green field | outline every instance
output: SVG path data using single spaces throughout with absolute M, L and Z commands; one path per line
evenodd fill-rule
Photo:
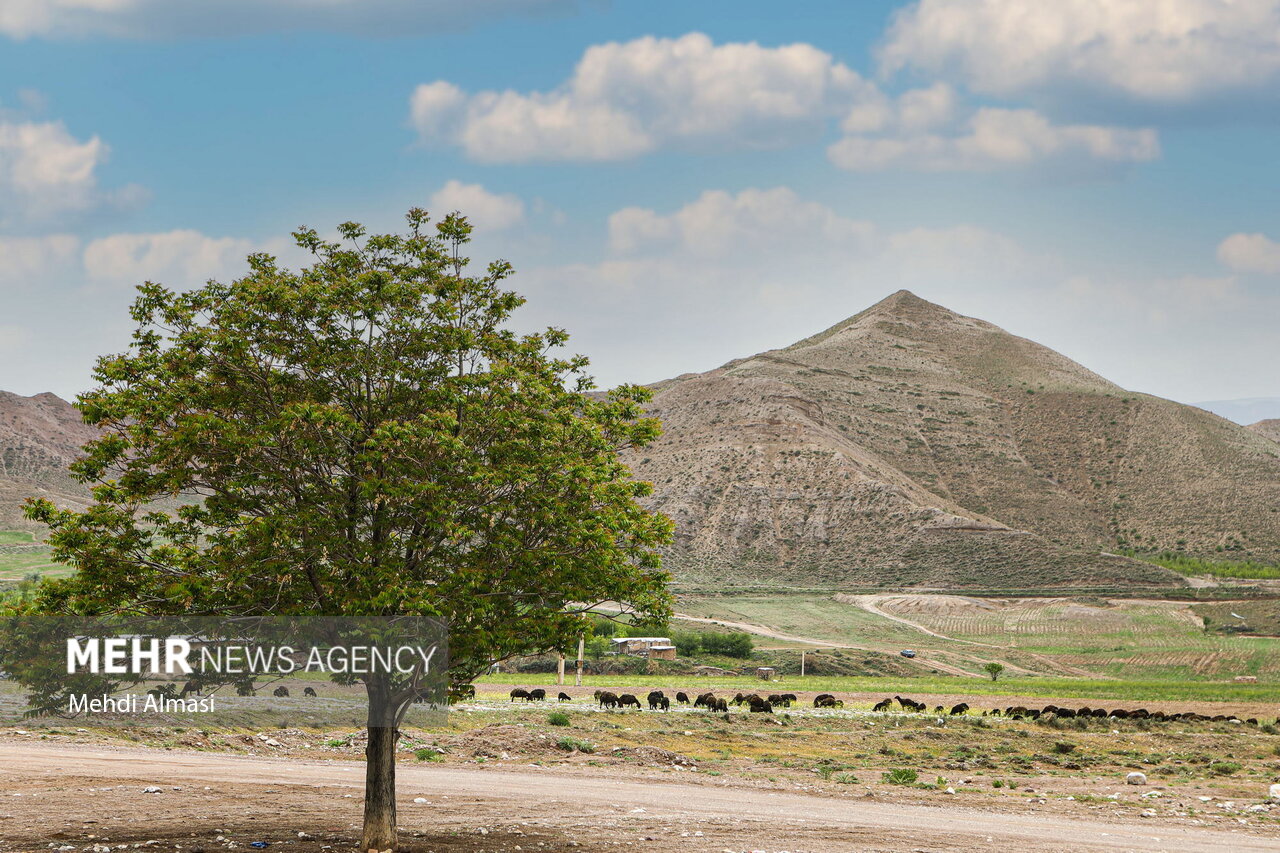
M 990 599 L 951 595 L 902 595 L 879 595 L 869 599 L 829 596 L 761 596 L 683 598 L 677 607 L 685 614 L 763 626 L 790 636 L 884 652 L 913 649 L 923 657 L 979 675 L 984 661 L 1004 662 L 1008 675 L 1075 676 L 1100 680 L 1111 678 L 1147 683 L 1169 682 L 1228 681 L 1237 676 L 1254 676 L 1261 682 L 1280 684 L 1280 638 L 1234 636 L 1207 630 L 1191 604 L 1173 601 L 1050 598 Z M 758 645 L 796 646 L 788 642 L 761 638 Z M 870 599 L 883 615 L 858 604 Z
M 0 531 L 0 582 L 9 582 L 22 580 L 27 574 L 38 573 L 48 576 L 57 576 L 70 574 L 73 570 L 68 567 L 52 562 L 48 547 L 30 547 L 36 545 L 36 540 L 30 533 L 19 531 Z M 20 546 L 11 548 L 5 546 Z

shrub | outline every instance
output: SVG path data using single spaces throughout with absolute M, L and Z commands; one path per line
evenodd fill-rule
M 442 754 L 440 750 L 429 747 L 425 747 L 414 750 L 414 756 L 419 761 L 439 761 Z
M 1210 764 L 1208 769 L 1213 773 L 1219 775 L 1231 775 L 1242 769 L 1242 765 L 1236 762 L 1224 761 L 1215 761 Z
M 1066 742 L 1057 742 L 1052 746 L 1052 751 L 1057 754 L 1062 755 L 1070 754 L 1075 750 L 1076 746 L 1075 744 Z
M 583 753 L 595 753 L 595 745 L 587 741 L 570 736 L 566 736 L 559 739 L 557 743 L 557 747 L 562 750 L 569 752 L 577 751 Z
M 548 724 L 554 726 L 566 726 L 570 725 L 570 721 L 569 717 L 566 713 L 559 711 L 549 713 L 547 720 Z
M 916 770 L 905 768 L 897 768 L 883 773 L 882 780 L 887 783 L 901 785 L 911 785 L 916 783 L 918 779 L 918 774 Z

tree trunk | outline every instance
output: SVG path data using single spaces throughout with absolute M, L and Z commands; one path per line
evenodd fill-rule
M 382 851 L 395 850 L 397 845 L 397 827 L 395 765 L 398 734 L 396 711 L 391 702 L 391 688 L 386 677 L 373 676 L 366 684 L 369 703 L 367 720 L 366 777 L 362 841 L 360 851 Z

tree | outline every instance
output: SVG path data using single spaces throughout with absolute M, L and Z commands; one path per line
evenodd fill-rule
M 984 669 L 990 676 L 992 681 L 996 681 L 1005 668 L 1002 664 L 995 662 L 985 664 Z
M 568 337 L 559 329 L 518 336 L 505 325 L 524 299 L 500 286 L 513 270 L 501 260 L 474 277 L 460 252 L 472 228 L 455 213 L 431 228 L 425 212 L 414 209 L 405 235 L 369 235 L 358 223 L 340 225 L 341 242 L 328 242 L 307 228 L 293 235 L 315 263 L 294 273 L 266 254 L 250 255 L 247 277 L 179 293 L 148 281 L 131 309 L 137 326 L 128 353 L 100 358 L 94 374 L 100 387 L 77 400 L 85 419 L 105 431 L 71 471 L 93 487 L 94 504 L 82 512 L 59 509 L 45 499 L 30 502 L 27 515 L 48 525 L 54 559 L 80 568 L 74 576 L 44 583 L 36 608 L 162 616 L 188 612 L 229 619 L 266 613 L 353 617 L 428 616 L 449 623 L 450 681 L 466 684 L 497 659 L 567 647 L 587 628 L 582 609 L 606 600 L 625 601 L 643 618 L 666 619 L 671 605 L 655 548 L 670 540 L 671 522 L 637 504 L 652 488 L 632 479 L 617 453 L 656 438 L 660 426 L 641 411 L 649 392 L 633 385 L 593 395 L 585 358 L 552 356 Z M 363 676 L 369 706 L 363 850 L 396 847 L 395 748 L 400 725 L 417 685 L 385 675 Z

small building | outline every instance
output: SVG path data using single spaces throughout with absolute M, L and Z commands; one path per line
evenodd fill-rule
M 774 680 L 775 674 L 775 669 L 771 667 L 756 667 L 756 676 L 762 680 L 769 681 Z
M 620 637 L 611 639 L 612 651 L 616 654 L 624 654 L 657 659 L 674 660 L 676 656 L 676 650 L 669 637 Z

